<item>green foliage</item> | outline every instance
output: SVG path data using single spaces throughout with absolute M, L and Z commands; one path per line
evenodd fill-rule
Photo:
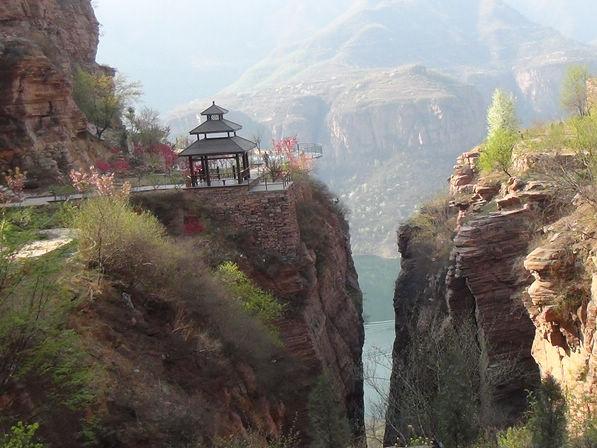
M 3 251 L 13 251 L 19 248 L 26 243 L 39 239 L 39 231 L 45 229 L 67 226 L 72 208 L 70 204 L 67 203 L 48 207 L 31 207 L 7 208 L 2 210 L 0 214 L 0 240 Z
M 19 421 L 15 426 L 13 426 L 8 434 L 4 434 L 0 436 L 0 448 L 44 448 L 43 444 L 37 441 L 37 437 L 35 435 L 39 428 L 39 424 L 35 423 L 30 425 L 26 425 Z
M 433 442 L 430 438 L 421 436 L 414 436 L 409 439 L 409 440 L 406 446 L 410 447 L 431 446 Z
M 242 303 L 244 309 L 250 314 L 258 318 L 272 329 L 274 329 L 273 323 L 282 317 L 285 307 L 277 301 L 273 295 L 264 291 L 255 285 L 239 268 L 234 262 L 225 262 L 218 267 L 218 273 L 223 282 L 228 288 L 234 297 Z
M 311 448 L 332 448 L 347 447 L 350 445 L 351 437 L 350 428 L 346 416 L 333 391 L 329 380 L 325 374 L 320 376 L 309 395 L 308 404 L 309 421 L 310 425 Z
M 583 425 L 582 432 L 577 436 L 572 438 L 568 444 L 570 448 L 593 448 L 597 447 L 597 420 L 596 416 L 591 418 L 587 418 Z
M 509 170 L 512 163 L 512 155 L 514 147 L 518 141 L 519 137 L 516 133 L 506 129 L 496 129 L 491 135 L 483 146 L 479 159 L 479 166 L 482 172 L 486 173 L 490 173 L 497 170 L 503 172 L 510 177 Z
M 69 314 L 74 304 L 71 298 L 72 294 L 59 280 L 65 268 L 65 254 L 70 250 L 67 246 L 37 260 L 15 263 L 5 260 L 0 295 L 0 386 L 8 386 L 15 383 L 35 383 L 44 388 L 45 397 L 44 401 L 47 412 L 58 406 L 63 406 L 71 410 L 81 410 L 94 399 L 90 387 L 94 372 L 76 334 L 67 327 Z
M 513 95 L 497 88 L 493 95 L 491 104 L 488 110 L 487 118 L 488 126 L 488 138 L 491 139 L 495 132 L 502 130 L 514 133 L 518 131 L 519 127 L 519 121 L 517 117 L 515 100 Z
M 529 429 L 525 426 L 521 426 L 517 427 L 511 427 L 506 430 L 499 433 L 497 437 L 498 439 L 498 446 L 501 448 L 532 448 L 532 434 Z
M 139 83 L 131 83 L 121 76 L 114 78 L 102 73 L 90 73 L 79 68 L 75 71 L 73 94 L 75 101 L 88 120 L 97 127 L 96 135 L 100 139 L 107 128 L 116 128 L 127 104 L 141 95 Z
M 562 84 L 561 95 L 561 102 L 563 107 L 567 112 L 583 117 L 589 115 L 589 107 L 587 87 L 587 82 L 590 77 L 588 67 L 583 65 L 573 65 L 568 68 Z

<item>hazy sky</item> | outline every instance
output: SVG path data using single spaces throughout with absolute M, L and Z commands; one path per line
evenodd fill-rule
M 116 68 L 135 80 L 140 80 L 144 86 L 146 104 L 163 112 L 188 101 L 212 95 L 234 81 L 248 68 L 280 44 L 307 37 L 349 8 L 356 0 L 95 0 L 97 17 L 102 25 L 102 32 L 98 60 Z M 597 0 L 506 0 L 535 21 L 552 26 L 571 37 L 588 42 L 597 38 Z
M 147 104 L 163 111 L 193 99 L 213 94 L 234 81 L 250 66 L 262 58 L 278 44 L 291 40 L 297 35 L 306 37 L 343 11 L 354 0 L 107 0 L 95 0 L 97 15 L 102 27 L 98 61 L 117 68 L 130 77 L 143 83 Z

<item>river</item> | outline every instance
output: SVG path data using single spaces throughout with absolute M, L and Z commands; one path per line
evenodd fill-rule
M 391 371 L 391 353 L 394 340 L 394 314 L 393 303 L 394 287 L 400 268 L 398 259 L 389 259 L 373 256 L 354 256 L 355 264 L 359 277 L 359 281 L 363 295 L 363 304 L 365 320 L 365 343 L 363 355 L 365 371 L 365 413 L 367 418 L 379 420 L 385 412 L 383 404 L 387 396 Z

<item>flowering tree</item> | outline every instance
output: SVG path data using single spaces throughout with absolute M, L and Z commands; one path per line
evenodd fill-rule
M 83 194 L 90 191 L 94 191 L 101 196 L 128 196 L 131 191 L 131 186 L 129 182 L 125 182 L 119 189 L 114 181 L 114 173 L 104 174 L 100 174 L 95 167 L 91 167 L 89 171 L 83 171 L 71 170 L 69 176 L 74 187 L 78 192 Z
M 296 136 L 292 137 L 285 137 L 279 140 L 272 141 L 273 151 L 275 157 L 273 161 L 270 159 L 267 164 L 270 172 L 279 168 L 283 171 L 296 172 L 307 172 L 311 170 L 313 162 L 311 158 L 298 150 L 298 140 Z M 279 166 L 281 162 L 283 166 Z
M 22 194 L 25 187 L 27 173 L 22 171 L 17 167 L 14 171 L 10 170 L 4 174 L 6 185 L 9 191 L 5 192 L 0 192 L 0 202 L 4 203 L 13 202 L 20 202 L 22 198 Z

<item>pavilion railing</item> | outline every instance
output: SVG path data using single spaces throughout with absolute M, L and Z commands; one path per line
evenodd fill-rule
M 288 172 L 276 176 L 272 176 L 271 173 L 265 173 L 250 181 L 249 184 L 249 190 L 254 191 L 258 189 L 260 190 L 271 191 L 286 190 L 293 181 L 292 173 Z

